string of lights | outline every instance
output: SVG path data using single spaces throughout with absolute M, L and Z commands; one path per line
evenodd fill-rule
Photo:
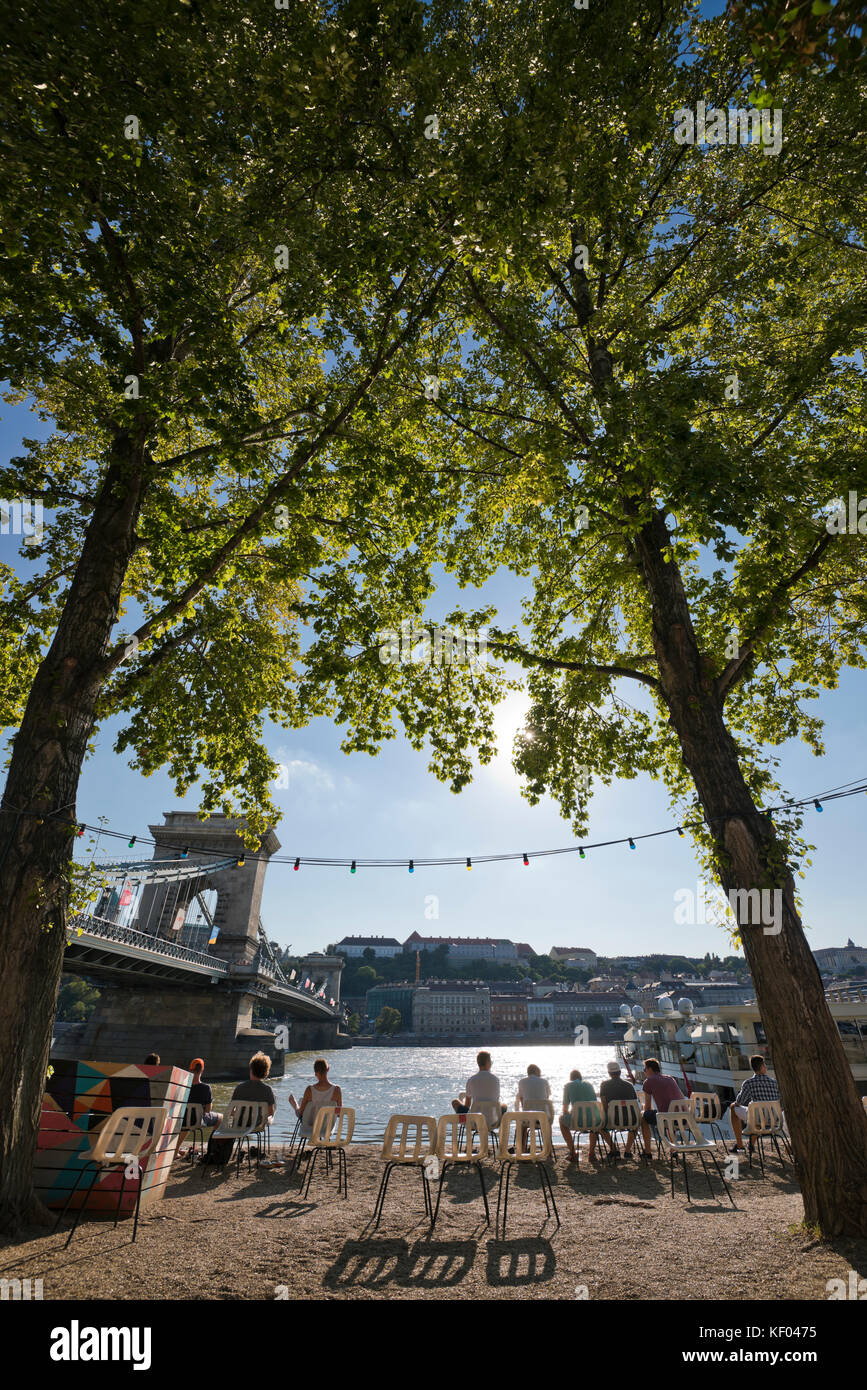
M 589 852 L 621 845 L 635 851 L 638 843 L 675 834 L 682 837 L 688 830 L 708 827 L 716 822 L 708 818 L 700 822 L 688 821 L 659 830 L 598 841 L 588 841 L 558 848 L 487 854 L 438 857 L 385 857 L 381 858 L 325 857 L 298 855 L 259 857 L 244 850 L 238 853 L 237 866 L 260 863 L 290 865 L 297 872 L 302 866 L 344 868 L 355 874 L 359 868 L 399 868 L 414 874 L 416 868 L 465 866 L 470 871 L 474 865 L 518 861 L 528 868 L 532 860 L 575 854 L 583 860 Z M 786 801 L 759 811 L 763 814 L 812 806 L 818 812 L 823 812 L 825 804 L 867 793 L 867 779 L 861 778 L 820 793 Z M 108 839 L 125 840 L 130 850 L 137 845 L 156 846 L 155 841 L 102 826 L 94 826 L 82 821 L 75 826 L 79 838 L 89 831 Z M 197 857 L 210 856 L 225 858 L 225 849 L 210 849 L 186 844 L 170 845 L 160 841 L 160 849 L 175 852 L 185 860 L 193 847 Z M 23 812 L 35 815 L 39 821 L 51 819 L 51 815 Z M 715 818 L 720 825 L 740 812 L 731 816 Z

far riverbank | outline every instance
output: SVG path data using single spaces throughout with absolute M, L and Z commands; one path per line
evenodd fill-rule
M 399 1034 L 392 1036 L 360 1035 L 352 1038 L 352 1047 L 433 1047 L 437 1048 L 452 1047 L 464 1049 L 468 1047 L 485 1048 L 509 1046 L 551 1046 L 561 1048 L 572 1045 L 577 1047 L 571 1034 L 541 1036 L 535 1032 L 521 1033 L 509 1032 L 487 1034 L 482 1038 L 475 1034 L 469 1035 L 429 1036 L 419 1037 L 407 1034 Z M 588 1045 L 614 1048 L 622 1035 L 590 1032 Z

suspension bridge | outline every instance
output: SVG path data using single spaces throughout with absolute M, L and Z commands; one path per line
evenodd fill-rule
M 240 840 L 241 820 L 218 815 L 201 822 L 193 812 L 168 812 L 161 826 L 149 826 L 155 849 L 151 859 L 132 858 L 93 866 L 100 884 L 92 909 L 69 919 L 63 969 L 91 977 L 101 990 L 97 1007 L 85 1024 L 57 1025 L 52 1056 L 138 1062 L 155 1051 L 163 1062 L 186 1066 L 193 1055 L 205 1056 L 208 1074 L 215 1079 L 245 1076 L 250 1055 L 260 1047 L 273 1057 L 273 1075 L 283 1074 L 283 1052 L 274 1029 L 253 1028 L 253 1007 L 263 1006 L 289 1029 L 289 1051 L 350 1046 L 349 1036 L 341 1032 L 340 980 L 343 958 L 314 954 L 284 968 L 261 922 L 260 907 L 268 861 L 281 845 L 270 828 L 253 851 Z

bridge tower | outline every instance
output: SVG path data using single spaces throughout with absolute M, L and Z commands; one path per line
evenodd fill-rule
M 176 858 L 187 866 L 201 864 L 201 873 L 171 883 L 150 881 L 143 891 L 136 927 L 171 940 L 175 921 L 198 892 L 212 888 L 217 895 L 213 922 L 220 932 L 207 953 L 226 962 L 229 972 L 191 982 L 177 978 L 149 977 L 144 969 L 125 978 L 116 970 L 96 969 L 110 980 L 87 1024 L 75 1025 L 76 1037 L 57 1043 L 52 1055 L 99 1060 L 143 1061 L 150 1052 L 158 1053 L 163 1063 L 187 1067 L 192 1056 L 204 1056 L 209 1080 L 246 1078 L 249 1056 L 261 1049 L 273 1057 L 272 1076 L 284 1074 L 284 1053 L 277 1048 L 274 1030 L 252 1027 L 253 1005 L 273 998 L 274 971 L 260 949 L 259 922 L 264 879 L 270 857 L 281 847 L 273 829 L 268 829 L 255 849 L 246 848 L 239 835 L 243 820 L 216 815 L 203 822 L 194 812 L 175 811 L 164 814 L 164 824 L 149 827 L 155 843 L 153 859 L 162 863 Z M 291 1050 L 324 1049 L 340 1046 L 337 1015 L 321 1019 L 299 1015 L 291 998 L 284 1003 L 292 1021 Z M 342 958 L 309 957 L 310 973 L 326 985 L 326 995 L 338 1001 Z M 221 859 L 244 856 L 244 865 L 212 873 L 210 866 Z
M 151 923 L 160 937 L 172 938 L 174 919 L 201 892 L 213 888 L 217 896 L 213 920 L 220 933 L 208 952 L 231 963 L 248 964 L 255 958 L 259 943 L 258 928 L 264 880 L 270 857 L 281 847 L 273 830 L 269 828 L 255 850 L 246 849 L 239 833 L 243 828 L 243 820 L 214 814 L 206 821 L 201 821 L 195 812 L 173 811 L 164 813 L 164 824 L 148 827 L 155 842 L 153 860 L 164 861 L 186 855 L 184 862 L 203 865 L 201 875 L 184 883 L 181 891 L 169 884 L 150 884 L 144 891 L 138 920 Z M 244 867 L 209 875 L 209 866 L 219 859 L 244 855 Z
M 298 963 L 302 978 L 310 978 L 316 989 L 324 987 L 326 997 L 334 999 L 335 1003 L 339 1003 L 342 971 L 345 964 L 344 957 L 329 955 L 316 952 L 305 957 Z

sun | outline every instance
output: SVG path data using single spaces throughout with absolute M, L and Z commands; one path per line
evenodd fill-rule
M 517 692 L 509 695 L 498 707 L 494 717 L 494 729 L 498 754 L 484 770 L 499 783 L 515 786 L 519 779 L 512 763 L 512 752 L 515 735 L 525 725 L 530 703 L 528 697 L 524 694 Z

